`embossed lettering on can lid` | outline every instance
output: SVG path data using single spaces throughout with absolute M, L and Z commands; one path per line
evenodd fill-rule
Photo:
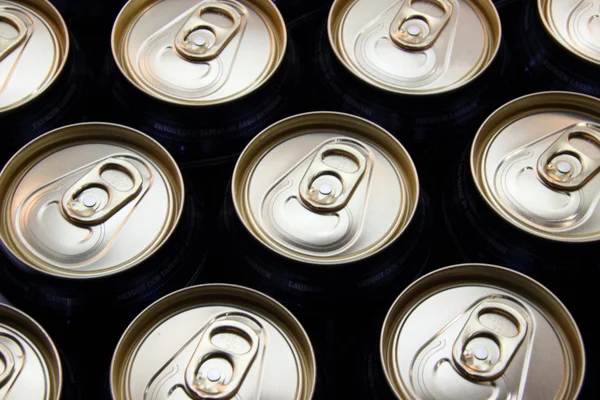
M 330 42 L 337 57 L 349 71 L 368 84 L 390 92 L 413 95 L 437 94 L 454 90 L 467 84 L 479 76 L 495 59 L 501 40 L 501 26 L 498 14 L 491 0 L 336 0 L 329 14 L 328 29 Z
M 228 399 L 232 398 L 251 399 L 307 400 L 312 398 L 316 381 L 316 363 L 311 343 L 300 323 L 281 304 L 259 292 L 239 286 L 220 284 L 210 284 L 183 289 L 159 300 L 142 312 L 131 324 L 123 335 L 114 353 L 111 368 L 111 388 L 115 400 L 150 399 L 154 400 L 181 399 Z
M 162 146 L 141 132 L 122 126 L 103 123 L 84 123 L 56 129 L 30 142 L 11 159 L 0 174 L 0 216 L 3 222 L 0 228 L 0 237 L 5 248 L 24 264 L 41 273 L 68 278 L 92 278 L 114 274 L 137 265 L 155 253 L 167 240 L 179 222 L 184 202 L 184 189 L 182 176 L 174 160 Z
M 118 66 L 127 79 L 144 92 L 161 100 L 180 105 L 197 106 L 221 104 L 247 95 L 269 80 L 282 62 L 287 47 L 287 36 L 283 19 L 276 7 L 270 0 L 130 0 L 123 8 L 114 25 L 112 37 L 113 54 Z
M 70 45 L 68 32 L 64 21 L 59 13 L 48 0 L 0 0 L 0 113 L 16 108 L 30 101 L 40 95 L 55 81 L 62 71 L 66 63 Z
M 499 215 L 518 228 L 543 238 L 565 242 L 590 242 L 600 240 L 600 210 L 598 206 L 600 189 L 600 100 L 583 95 L 564 92 L 545 92 L 526 96 L 508 103 L 499 109 L 484 122 L 475 138 L 471 153 L 471 169 L 475 183 L 484 199 Z
M 579 57 L 593 63 L 600 65 L 600 1 L 596 0 L 538 0 L 538 8 L 541 19 L 548 33 L 561 45 L 569 51 Z
M 468 399 L 513 398 L 576 399 L 581 388 L 585 369 L 585 357 L 582 339 L 574 320 L 562 303 L 543 286 L 525 275 L 501 267 L 477 264 L 465 264 L 445 268 L 429 274 L 416 281 L 399 296 L 389 311 L 382 328 L 380 347 L 382 365 L 389 384 L 398 397 L 404 399 L 444 399 L 451 400 Z
M 402 145 L 385 130 L 366 120 L 346 114 L 327 112 L 318 112 L 298 115 L 281 121 L 264 130 L 247 146 L 237 162 L 232 181 L 233 200 L 238 215 L 251 234 L 270 249 L 288 258 L 311 264 L 332 265 L 356 261 L 377 253 L 398 238 L 411 221 L 416 209 L 419 197 L 418 176 L 412 160 Z
M 4 400 L 17 400 L 21 399 L 42 400 L 58 400 L 61 394 L 62 386 L 62 368 L 57 349 L 51 339 L 39 324 L 22 312 L 10 306 L 0 304 L 0 398 Z

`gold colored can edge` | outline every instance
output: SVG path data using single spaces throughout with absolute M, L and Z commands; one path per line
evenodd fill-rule
M 537 3 L 538 16 L 540 19 L 547 33 L 551 36 L 554 41 L 558 44 L 565 50 L 582 60 L 589 62 L 596 65 L 596 66 L 600 66 L 600 59 L 596 59 L 592 57 L 587 56 L 568 44 L 553 27 L 549 20 L 547 10 L 552 0 L 538 0 Z
M 118 138 L 123 145 L 138 144 L 137 151 L 150 151 L 153 157 L 167 167 L 173 167 L 171 171 L 162 171 L 172 186 L 173 191 L 180 199 L 179 210 L 173 216 L 172 225 L 169 231 L 165 234 L 161 244 L 143 258 L 130 265 L 115 272 L 103 273 L 96 272 L 83 275 L 54 273 L 25 260 L 15 248 L 14 243 L 6 243 L 4 239 L 6 235 L 5 227 L 11 225 L 5 221 L 7 217 L 5 213 L 0 214 L 0 245 L 15 258 L 35 272 L 57 278 L 79 279 L 83 280 L 98 279 L 116 275 L 123 271 L 138 268 L 170 239 L 180 222 L 185 204 L 185 188 L 182 173 L 173 157 L 161 144 L 143 132 L 124 125 L 102 122 L 85 122 L 60 127 L 50 131 L 32 140 L 18 151 L 4 166 L 0 173 L 0 188 L 5 189 L 0 192 L 0 204 L 5 203 L 12 197 L 15 188 L 32 166 L 49 154 L 48 147 L 55 151 L 60 148 L 65 148 L 70 145 L 77 144 L 79 140 L 90 140 L 90 136 L 97 139 L 103 136 L 102 132 L 94 134 L 94 130 L 108 127 L 126 134 L 121 136 L 112 133 L 111 138 Z M 24 163 L 28 167 L 24 170 L 20 169 Z M 9 182 L 10 190 L 3 188 Z M 19 160 L 19 165 L 13 165 Z M 79 129 L 84 129 L 83 134 Z
M 358 0 L 335 0 L 330 10 L 327 22 L 327 28 L 329 43 L 337 59 L 356 79 L 367 84 L 373 88 L 394 94 L 421 97 L 446 94 L 455 92 L 475 81 L 492 65 L 498 56 L 502 40 L 502 26 L 499 14 L 492 0 L 474 0 L 473 2 L 484 8 L 488 22 L 493 23 L 490 27 L 497 37 L 496 44 L 493 49 L 489 62 L 476 74 L 470 79 L 455 87 L 438 89 L 427 92 L 412 92 L 408 90 L 391 90 L 370 80 L 368 81 L 361 76 L 348 66 L 339 50 L 339 46 L 334 34 L 340 23 L 341 12 L 345 10 L 349 3 Z
M 297 347 L 301 369 L 312 371 L 308 376 L 300 375 L 302 386 L 306 386 L 302 400 L 308 400 L 313 398 L 317 380 L 317 367 L 315 353 L 309 337 L 304 328 L 293 314 L 275 299 L 263 293 L 253 289 L 237 285 L 221 283 L 213 283 L 193 286 L 178 290 L 156 301 L 141 312 L 136 317 L 128 326 L 119 340 L 112 357 L 110 369 L 110 388 L 113 399 L 120 400 L 129 398 L 121 396 L 126 391 L 128 379 L 127 375 L 132 361 L 140 346 L 140 333 L 146 333 L 155 328 L 170 317 L 193 306 L 193 301 L 202 298 L 206 298 L 208 302 L 212 296 L 220 305 L 223 301 L 232 300 L 228 306 L 235 306 L 233 302 L 238 301 L 244 308 L 250 304 L 254 307 L 262 308 L 285 325 L 276 325 L 287 335 L 295 338 L 294 344 L 302 347 Z M 309 387 L 305 384 L 312 381 Z M 124 386 L 118 385 L 119 380 Z M 264 317 L 252 310 L 258 316 Z
M 115 20 L 111 33 L 111 50 L 113 61 L 116 65 L 121 75 L 126 78 L 128 82 L 140 92 L 164 103 L 187 107 L 191 108 L 196 107 L 206 107 L 223 105 L 231 103 L 244 98 L 257 91 L 272 79 L 283 63 L 286 56 L 288 44 L 288 38 L 286 24 L 284 19 L 279 10 L 271 0 L 249 0 L 252 4 L 259 3 L 261 9 L 271 14 L 273 21 L 277 21 L 279 26 L 272 28 L 276 35 L 280 36 L 280 39 L 283 44 L 280 50 L 280 55 L 270 73 L 264 77 L 262 81 L 250 91 L 245 92 L 229 98 L 223 101 L 210 101 L 200 105 L 190 102 L 168 99 L 142 87 L 132 78 L 124 66 L 122 60 L 122 56 L 118 50 L 123 45 L 119 45 L 123 40 L 123 34 L 126 33 L 130 25 L 136 22 L 139 17 L 140 12 L 144 11 L 148 4 L 155 3 L 157 0 L 128 0 L 121 9 Z M 142 4 L 130 11 L 128 8 L 135 1 Z M 127 18 L 131 20 L 128 22 L 121 22 L 121 20 Z
M 476 284 L 487 283 L 511 290 L 520 290 L 519 296 L 528 295 L 535 300 L 545 316 L 550 312 L 561 332 L 566 342 L 572 345 L 571 349 L 576 352 L 570 355 L 573 360 L 573 369 L 579 373 L 579 377 L 572 377 L 571 382 L 570 399 L 576 399 L 581 391 L 585 375 L 586 365 L 586 359 L 582 336 L 579 329 L 570 312 L 560 300 L 548 289 L 537 281 L 519 272 L 503 267 L 495 265 L 478 263 L 469 263 L 448 266 L 425 275 L 414 282 L 400 294 L 389 309 L 382 326 L 380 337 L 380 360 L 388 385 L 399 399 L 411 399 L 409 391 L 394 380 L 394 376 L 398 374 L 398 367 L 393 355 L 393 349 L 397 347 L 397 329 L 414 308 L 416 303 L 439 292 L 450 284 L 462 284 L 469 283 Z
M 237 161 L 232 176 L 231 190 L 232 198 L 237 217 L 257 242 L 271 251 L 290 259 L 312 265 L 336 265 L 347 264 L 365 259 L 384 250 L 397 240 L 412 221 L 416 213 L 421 195 L 419 179 L 417 169 L 410 154 L 402 144 L 386 130 L 378 125 L 366 119 L 350 114 L 328 111 L 318 111 L 294 115 L 281 120 L 271 125 L 254 137 L 242 152 Z M 295 136 L 292 128 L 306 130 L 312 126 L 325 125 L 332 126 L 341 120 L 347 123 L 340 126 L 353 134 L 367 135 L 368 139 L 380 146 L 380 149 L 395 157 L 395 162 L 402 159 L 406 178 L 412 178 L 412 182 L 407 181 L 407 186 L 414 191 L 414 202 L 410 206 L 410 211 L 406 213 L 406 223 L 401 228 L 398 220 L 393 229 L 394 234 L 390 234 L 385 245 L 377 247 L 373 251 L 372 246 L 362 254 L 343 260 L 337 259 L 333 261 L 324 260 L 318 261 L 297 256 L 291 251 L 284 250 L 257 232 L 259 231 L 258 223 L 254 221 L 247 208 L 248 203 L 246 194 L 250 176 L 266 152 L 288 139 Z M 391 146 L 395 146 L 396 152 L 390 150 Z
M 0 318 L 8 318 L 11 322 L 16 322 L 19 326 L 8 325 L 25 336 L 31 341 L 42 356 L 45 362 L 45 367 L 49 370 L 50 385 L 56 385 L 55 391 L 55 395 L 52 399 L 57 400 L 61 398 L 63 387 L 63 371 L 60 356 L 56 347 L 53 341 L 49 335 L 40 324 L 28 315 L 12 306 L 5 304 L 0 304 Z M 33 337 L 25 334 L 22 330 L 17 329 L 21 327 L 25 328 L 29 334 L 35 335 Z M 39 346 L 43 344 L 43 349 Z M 51 394 L 54 391 L 50 390 Z
M 55 74 L 50 81 L 33 95 L 27 97 L 0 111 L 0 116 L 20 108 L 32 102 L 48 90 L 62 74 L 70 54 L 70 42 L 69 31 L 63 17 L 54 5 L 48 0 L 34 1 L 36 0 L 17 0 L 18 3 L 26 5 L 35 9 L 40 12 L 44 19 L 49 18 L 53 20 L 54 24 L 49 24 L 52 28 L 56 27 L 60 28 L 63 32 L 54 32 L 57 36 L 58 41 L 62 43 L 64 51 L 60 64 Z M 60 33 L 64 36 L 59 37 L 58 33 Z
M 470 154 L 470 168 L 472 177 L 478 192 L 492 210 L 504 220 L 520 230 L 541 238 L 557 242 L 576 243 L 587 243 L 597 241 L 598 235 L 590 239 L 573 237 L 563 237 L 541 232 L 521 224 L 501 208 L 494 200 L 489 188 L 483 180 L 480 171 L 485 161 L 489 143 L 511 122 L 528 113 L 539 111 L 564 110 L 567 106 L 573 111 L 592 116 L 596 119 L 600 119 L 600 99 L 591 96 L 578 93 L 561 91 L 549 91 L 530 94 L 515 99 L 503 105 L 491 114 L 482 124 L 474 138 Z

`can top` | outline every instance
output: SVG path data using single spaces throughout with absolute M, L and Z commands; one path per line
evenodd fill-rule
M 294 116 L 276 123 L 263 131 L 247 146 L 238 160 L 232 179 L 233 200 L 238 215 L 252 235 L 270 249 L 288 258 L 310 264 L 335 265 L 362 259 L 378 252 L 398 238 L 413 218 L 419 200 L 419 186 L 417 172 L 410 157 L 402 145 L 385 130 L 366 120 L 346 114 L 327 112 L 317 112 Z
M 56 400 L 60 398 L 62 387 L 62 368 L 57 349 L 51 339 L 39 324 L 22 312 L 10 306 L 0 304 L 0 398 L 4 400 L 33 399 Z
M 600 194 L 600 100 L 593 97 L 567 92 L 546 92 L 526 96 L 504 105 L 489 117 L 481 127 L 474 140 L 471 152 L 471 169 L 476 186 L 487 203 L 503 218 L 518 228 L 542 238 L 565 242 L 588 242 L 600 239 L 600 210 L 598 206 Z
M 310 340 L 300 324 L 283 306 L 260 292 L 238 286 L 219 284 L 211 284 L 187 288 L 166 296 L 143 311 L 128 327 L 115 350 L 111 367 L 111 387 L 114 398 L 119 400 L 140 399 L 146 392 L 154 400 L 181 399 L 249 399 L 308 400 L 312 398 L 316 380 L 316 363 Z
M 538 0 L 538 8 L 539 14 L 547 32 L 561 45 L 570 52 L 583 59 L 596 64 L 600 65 L 600 3 L 596 0 Z
M 22 263 L 34 270 L 49 275 L 68 278 L 92 278 L 114 274 L 137 265 L 155 253 L 167 240 L 177 225 L 184 205 L 184 189 L 182 177 L 176 163 L 164 148 L 143 133 L 123 126 L 101 123 L 86 123 L 59 128 L 36 139 L 20 150 L 6 165 L 0 176 L 0 217 L 4 223 L 0 226 L 0 238 L 5 248 Z
M 522 274 L 496 266 L 476 264 L 465 264 L 445 268 L 429 274 L 416 281 L 402 293 L 392 306 L 385 320 L 381 335 L 381 359 L 388 382 L 399 398 L 472 399 L 513 398 L 576 399 L 581 388 L 585 369 L 585 357 L 582 339 L 574 320 L 562 303 L 542 285 Z
M 56 8 L 47 0 L 0 0 L 0 114 L 18 107 L 32 100 L 44 92 L 56 79 L 60 74 L 65 66 L 69 50 L 69 37 L 66 25 Z
M 479 76 L 495 59 L 501 40 L 501 28 L 499 16 L 491 0 L 408 0 L 404 1 L 382 0 L 336 0 L 331 8 L 328 25 L 330 43 L 338 59 L 358 78 L 377 88 L 400 94 L 417 95 L 427 95 L 448 92 L 464 86 Z
M 170 103 L 189 106 L 202 106 L 226 103 L 249 94 L 268 81 L 282 62 L 286 50 L 287 36 L 284 21 L 276 6 L 269 0 L 130 0 L 124 7 L 115 21 L 112 36 L 113 55 L 118 66 L 127 79 L 135 86 L 147 94 Z

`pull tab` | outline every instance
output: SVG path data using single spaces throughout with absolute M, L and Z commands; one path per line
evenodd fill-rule
M 214 1 L 212 2 L 204 2 L 193 11 L 192 15 L 184 25 L 178 32 L 175 38 L 175 47 L 178 53 L 183 57 L 192 61 L 206 61 L 216 58 L 238 32 L 242 23 L 242 19 L 247 17 L 245 11 L 239 10 L 225 4 Z M 203 14 L 210 11 L 223 14 L 232 20 L 232 26 L 225 28 L 209 22 L 202 17 Z
M 468 376 L 477 380 L 489 381 L 494 380 L 502 375 L 515 355 L 526 335 L 528 327 L 527 320 L 514 308 L 505 303 L 492 300 L 484 300 L 472 312 L 453 345 L 452 353 L 455 364 Z M 513 336 L 503 335 L 500 329 L 495 328 L 493 321 L 494 316 L 511 320 L 517 328 L 517 333 Z M 481 319 L 485 315 L 491 316 L 491 323 L 482 324 Z
M 89 225 L 95 225 L 103 223 L 111 217 L 140 193 L 142 187 L 143 179 L 141 174 L 137 168 L 130 163 L 126 161 L 114 158 L 109 158 L 96 165 L 94 168 L 68 189 L 63 196 L 61 201 L 63 213 L 74 222 Z M 111 170 L 115 170 L 125 173 L 133 182 L 130 188 L 122 190 L 114 187 L 102 178 L 102 173 Z M 107 202 L 103 204 L 94 195 L 84 196 L 79 195 L 84 191 L 91 188 L 99 188 L 107 192 L 108 196 Z
M 17 338 L 2 333 L 0 336 L 0 361 L 4 364 L 4 368 L 0 373 L 0 399 L 4 399 L 9 392 L 15 381 L 23 368 L 25 361 L 25 352 Z
M 427 14 L 417 10 L 412 6 L 414 2 L 419 0 L 406 0 L 399 11 L 390 27 L 390 37 L 395 44 L 406 50 L 422 51 L 432 47 L 435 42 L 450 19 L 453 11 L 453 5 L 447 0 L 428 0 L 442 9 L 444 13 L 442 16 L 438 17 Z
M 369 161 L 368 155 L 360 148 L 350 143 L 335 142 L 327 145 L 318 150 L 302 179 L 299 186 L 300 197 L 306 206 L 320 212 L 333 212 L 338 211 L 345 207 L 363 177 Z M 355 172 L 347 172 L 324 163 L 325 158 L 333 155 L 337 155 L 351 159 L 359 166 Z
M 228 318 L 217 320 L 207 328 L 189 362 L 185 372 L 185 383 L 189 391 L 201 399 L 210 399 L 214 400 L 229 399 L 237 394 L 257 355 L 259 348 L 262 344 L 255 330 L 243 322 L 239 319 L 232 319 Z M 222 342 L 215 339 L 220 335 L 224 335 Z
M 18 17 L 5 11 L 0 11 L 0 21 L 6 22 L 14 27 L 18 32 L 17 37 L 8 39 L 6 38 L 0 37 L 0 62 L 7 56 L 25 40 L 29 33 L 29 31 L 26 24 Z
M 4 370 L 0 374 L 0 388 L 3 388 L 10 379 L 15 371 L 15 360 L 13 356 L 11 351 L 5 346 L 0 342 L 0 359 L 4 364 Z
M 579 189 L 587 183 L 590 179 L 594 177 L 600 168 L 600 158 L 592 158 L 588 156 L 571 144 L 571 139 L 578 138 L 584 139 L 590 141 L 600 149 L 600 126 L 592 123 L 578 123 L 567 128 L 559 133 L 559 138 L 538 158 L 537 168 L 540 178 L 551 187 L 567 191 L 573 191 Z

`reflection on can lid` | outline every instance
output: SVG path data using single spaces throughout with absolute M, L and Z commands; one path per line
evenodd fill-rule
M 471 168 L 475 182 L 481 194 L 496 212 L 512 224 L 525 231 L 547 239 L 566 242 L 588 242 L 600 239 L 600 210 L 598 206 L 600 193 L 600 99 L 572 93 L 548 92 L 526 96 L 505 105 L 490 116 L 480 129 L 474 141 L 471 154 Z
M 177 225 L 183 208 L 184 194 L 183 180 L 175 162 L 163 147 L 142 133 L 123 126 L 101 123 L 87 123 L 60 128 L 48 133 L 29 143 L 10 160 L 0 174 L 0 215 L 3 223 L 0 229 L 0 238 L 6 249 L 21 261 L 33 269 L 49 275 L 72 278 L 91 278 L 113 274 L 138 264 L 157 251 L 165 242 Z
M 270 0 L 130 0 L 118 16 L 113 29 L 112 42 L 113 54 L 117 64 L 125 76 L 136 86 L 146 93 L 164 101 L 181 105 L 198 106 L 224 103 L 248 94 L 258 88 L 269 79 L 282 62 L 285 53 L 287 38 L 284 21 L 275 5 Z
M 276 123 L 259 134 L 245 149 L 237 163 L 232 180 L 233 201 L 238 214 L 249 231 L 263 244 L 282 255 L 298 261 L 316 264 L 339 264 L 362 259 L 379 251 L 398 238 L 410 222 L 416 209 L 419 196 L 419 185 L 416 170 L 410 157 L 402 145 L 387 132 L 373 123 L 351 115 L 327 112 L 318 112 L 295 116 Z
M 329 39 L 338 58 L 351 72 L 362 80 L 378 88 L 397 93 L 416 95 L 443 93 L 462 87 L 477 77 L 492 63 L 499 49 L 501 38 L 501 28 L 498 14 L 491 0 L 336 0 L 331 10 L 328 23 Z
M 62 386 L 62 368 L 58 353 L 52 341 L 43 328 L 28 316 L 12 307 L 0 304 L 0 399 L 7 400 L 29 399 L 34 400 L 58 400 L 61 394 Z
M 64 21 L 56 9 L 46 0 L 37 1 L 27 0 L 0 0 L 0 113 L 13 109 L 30 101 L 42 93 L 54 82 L 61 72 L 66 62 L 69 49 L 69 38 L 67 28 Z
M 575 399 L 582 385 L 585 367 L 584 349 L 580 333 L 569 312 L 556 297 L 541 285 L 526 276 L 504 268 L 489 265 L 465 264 L 442 269 L 421 278 L 404 291 L 391 307 L 383 326 L 381 337 L 381 359 L 388 382 L 398 397 L 405 399 L 505 399 L 514 398 Z
M 115 400 L 145 399 L 164 400 L 172 398 L 185 399 L 254 399 L 307 400 L 312 398 L 316 377 L 316 365 L 311 343 L 301 325 L 283 306 L 261 293 L 238 286 L 217 284 L 198 286 L 184 289 L 167 296 L 150 306 L 135 319 L 123 335 L 114 353 L 111 369 L 111 386 Z
M 600 64 L 600 1 L 596 0 L 538 0 L 538 8 L 543 24 L 550 35 L 565 48 L 579 57 L 596 64 Z

